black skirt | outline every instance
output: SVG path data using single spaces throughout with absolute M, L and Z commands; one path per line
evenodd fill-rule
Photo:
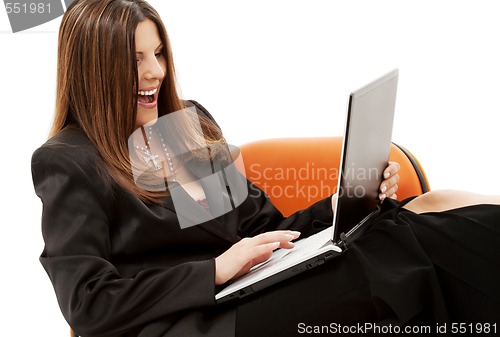
M 486 333 L 490 335 L 500 334 L 500 206 L 492 205 L 470 206 L 438 213 L 416 214 L 401 207 L 409 200 L 400 203 L 389 200 L 384 202 L 382 214 L 372 223 L 371 228 L 342 255 L 325 264 L 242 300 L 237 308 L 236 336 L 289 336 L 309 334 L 328 335 L 343 333 L 353 335 L 372 335 L 405 333 L 443 335 Z

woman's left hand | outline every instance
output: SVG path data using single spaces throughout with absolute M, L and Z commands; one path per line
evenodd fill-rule
M 385 198 L 390 197 L 388 198 L 397 199 L 396 193 L 398 189 L 398 183 L 400 178 L 397 172 L 400 170 L 400 165 L 396 162 L 389 162 L 389 164 L 383 173 L 384 177 L 384 181 L 381 183 L 379 191 L 380 191 L 379 196 L 380 201 L 383 202 Z

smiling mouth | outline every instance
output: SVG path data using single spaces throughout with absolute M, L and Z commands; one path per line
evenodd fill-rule
M 138 102 L 141 103 L 150 103 L 154 102 L 155 99 L 154 96 L 158 90 L 158 88 L 153 89 L 148 91 L 143 91 L 139 90 L 137 94 L 138 96 Z

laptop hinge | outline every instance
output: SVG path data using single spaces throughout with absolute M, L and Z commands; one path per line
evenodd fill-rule
M 348 248 L 348 244 L 347 237 L 345 233 L 341 233 L 340 235 L 340 239 L 337 244 L 342 250 L 343 251 L 344 251 Z
M 337 244 L 343 251 L 349 248 L 350 244 L 364 233 L 374 218 L 380 214 L 380 206 L 378 206 L 376 210 L 371 213 L 362 220 L 347 233 L 341 232 L 339 240 Z

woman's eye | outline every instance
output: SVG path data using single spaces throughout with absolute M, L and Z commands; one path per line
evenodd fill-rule
M 163 56 L 163 51 L 159 51 L 155 53 L 156 58 L 157 57 L 159 57 Z

